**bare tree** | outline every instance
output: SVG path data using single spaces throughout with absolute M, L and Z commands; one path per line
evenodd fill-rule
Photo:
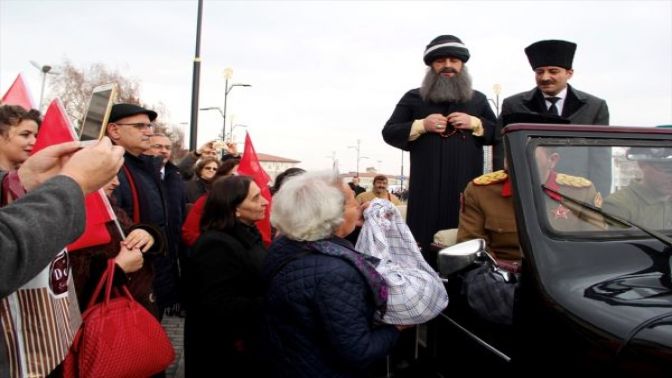
M 161 116 L 155 121 L 157 130 L 170 138 L 173 144 L 173 158 L 178 159 L 184 156 L 188 151 L 184 149 L 184 142 L 185 136 L 183 131 L 177 127 L 166 124 L 164 120 L 169 113 L 165 104 L 161 103 L 150 106 L 142 103 L 140 96 L 140 81 L 135 78 L 126 77 L 117 70 L 112 70 L 101 63 L 96 63 L 85 69 L 76 68 L 67 58 L 59 67 L 61 74 L 53 78 L 50 85 L 50 97 L 60 97 L 67 113 L 75 125 L 79 127 L 83 119 L 90 96 L 96 86 L 109 83 L 117 83 L 119 91 L 118 102 L 131 103 L 155 110 Z
M 94 64 L 86 69 L 81 69 L 74 66 L 67 58 L 59 67 L 61 74 L 56 76 L 51 80 L 50 89 L 50 97 L 59 97 L 63 103 L 67 113 L 78 127 L 79 126 L 86 110 L 87 103 L 94 87 L 112 82 L 117 83 L 119 90 L 118 102 L 141 104 L 139 92 L 140 85 L 138 80 L 134 78 L 129 78 L 124 76 L 116 70 L 111 70 L 101 63 Z

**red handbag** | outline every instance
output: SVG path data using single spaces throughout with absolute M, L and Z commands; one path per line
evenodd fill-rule
M 148 377 L 164 370 L 174 361 L 175 353 L 171 343 L 161 324 L 147 310 L 134 300 L 125 285 L 121 287 L 121 293 L 112 287 L 114 277 L 115 263 L 110 259 L 106 270 L 100 280 L 82 316 L 82 326 L 78 331 L 63 366 L 64 377 Z M 101 302 L 96 303 L 103 287 L 105 285 L 105 296 Z

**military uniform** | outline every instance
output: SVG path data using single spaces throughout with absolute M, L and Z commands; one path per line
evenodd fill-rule
M 604 222 L 601 216 L 570 201 L 562 198 L 558 195 L 549 191 L 545 191 L 545 202 L 546 214 L 550 224 L 554 230 L 562 232 L 596 230 L 605 228 Z M 602 198 L 595 188 L 592 182 L 585 178 L 577 176 L 572 176 L 552 171 L 550 174 L 545 186 L 568 197 L 590 204 L 599 208 L 602 206 Z
M 457 239 L 458 243 L 480 237 L 485 240 L 489 251 L 493 254 L 496 259 L 518 261 L 522 258 L 518 237 L 512 198 L 511 184 L 508 175 L 505 171 L 497 171 L 480 176 L 468 184 L 463 194 Z M 545 198 L 545 210 L 552 227 L 558 231 L 571 231 L 601 228 L 602 220 L 576 205 L 570 203 L 547 191 Z M 584 178 L 551 172 L 545 186 L 571 197 L 597 206 L 601 206 L 601 198 L 591 182 Z
M 505 171 L 498 171 L 483 175 L 471 181 L 463 192 L 457 238 L 457 243 L 478 238 L 484 239 L 490 252 L 498 259 L 517 261 L 522 257 L 519 244 L 509 178 Z
M 380 195 L 376 195 L 373 191 L 369 192 L 365 192 L 360 194 L 355 197 L 359 204 L 366 202 L 371 201 L 377 198 L 387 200 L 396 206 L 397 205 L 401 205 L 401 202 L 397 196 L 388 192 L 381 193 Z
M 640 183 L 634 183 L 619 191 L 612 194 L 605 199 L 603 209 L 607 213 L 615 215 L 648 228 L 659 229 L 668 229 L 672 228 L 672 202 L 670 196 L 662 196 L 654 191 L 644 186 Z

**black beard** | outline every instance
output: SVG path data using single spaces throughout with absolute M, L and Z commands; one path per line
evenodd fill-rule
M 461 71 L 451 78 L 447 78 L 435 73 L 431 67 L 428 69 L 420 89 L 420 95 L 424 101 L 437 103 L 450 102 L 459 102 L 463 103 L 471 100 L 473 94 L 471 77 L 466 66 L 463 66 Z

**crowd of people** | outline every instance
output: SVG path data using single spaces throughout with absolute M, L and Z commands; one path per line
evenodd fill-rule
M 232 376 L 341 377 L 367 376 L 376 363 L 392 352 L 404 330 L 414 324 L 386 324 L 380 320 L 387 309 L 388 281 L 377 269 L 379 261 L 354 248 L 363 209 L 372 201 L 385 200 L 397 205 L 408 196 L 407 225 L 430 265 L 435 263 L 429 248 L 436 231 L 459 227 L 458 240 L 485 238 L 494 256 L 513 271 L 521 259 L 506 170 L 483 176 L 483 145 L 496 145 L 496 166 L 506 167 L 499 132 L 507 123 L 504 116 L 516 113 L 543 114 L 554 120 L 564 118 L 579 124 L 609 124 L 606 101 L 568 86 L 576 44 L 564 41 L 539 41 L 525 49 L 538 85 L 534 90 L 505 98 L 500 118 L 494 114 L 485 95 L 473 89 L 466 64 L 471 54 L 459 37 L 443 34 L 427 44 L 423 59 L 428 68 L 421 86 L 404 94 L 381 131 L 386 143 L 410 152 L 411 172 L 409 190 L 396 195 L 388 190 L 387 176 L 375 176 L 372 191 L 366 192 L 356 180 L 347 185 L 334 173 L 314 173 L 293 167 L 276 178 L 272 191 L 271 219 L 275 236 L 270 246 L 264 244 L 254 223 L 264 218 L 269 204 L 252 178 L 236 174 L 240 158 L 234 145 L 217 146 L 211 141 L 191 152 L 177 165 L 172 162 L 170 138 L 154 129 L 158 113 L 134 104 L 113 105 L 104 137 L 93 147 L 81 148 L 77 142 L 54 145 L 31 155 L 40 123 L 40 113 L 11 105 L 0 105 L 0 238 L 3 248 L 0 258 L 0 320 L 5 331 L 0 342 L 0 376 L 57 375 L 81 316 L 71 308 L 68 316 L 53 320 L 52 328 L 63 329 L 57 341 L 65 347 L 34 366 L 18 364 L 20 352 L 7 347 L 8 314 L 14 309 L 10 302 L 17 292 L 35 287 L 35 279 L 56 265 L 65 273 L 60 281 L 50 280 L 42 287 L 52 295 L 51 306 L 63 308 L 59 300 L 85 305 L 108 260 L 112 258 L 134 297 L 160 321 L 166 312 L 185 315 L 185 374 L 196 377 L 221 372 Z M 105 225 L 112 238 L 107 243 L 65 253 L 63 248 L 84 232 L 84 196 L 103 187 L 118 221 Z M 561 159 L 554 150 L 538 148 L 539 173 L 549 185 L 567 185 L 586 201 L 597 201 L 603 181 L 571 180 L 555 171 L 563 159 L 584 159 L 586 168 L 599 157 L 568 154 Z M 649 178 L 614 203 L 664 184 L 646 184 L 659 167 L 640 163 Z

